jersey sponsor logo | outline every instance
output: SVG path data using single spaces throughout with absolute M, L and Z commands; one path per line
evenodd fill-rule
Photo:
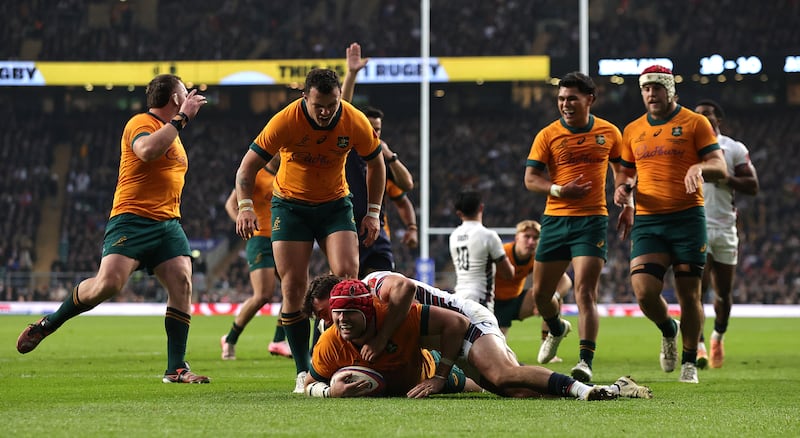
M 634 153 L 636 160 L 639 160 L 661 156 L 673 156 L 680 157 L 684 155 L 685 151 L 680 149 L 672 148 L 668 148 L 662 145 L 656 146 L 651 149 L 649 149 L 647 145 L 642 145 L 637 147 Z
M 586 138 L 587 137 L 583 136 L 578 140 L 577 144 L 579 145 L 584 143 L 586 139 Z
M 294 145 L 298 147 L 303 147 L 307 145 L 307 143 L 310 139 L 311 138 L 307 135 L 305 135 L 300 141 Z
M 653 137 L 655 137 L 659 136 L 662 131 L 662 130 L 660 127 L 658 130 L 653 133 Z
M 595 138 L 597 144 L 602 146 L 603 145 L 606 143 L 606 140 L 604 135 L 600 134 L 601 135 L 596 135 Z
M 324 168 L 333 166 L 334 163 L 327 157 L 323 155 L 319 154 L 314 154 L 306 152 L 297 152 L 293 153 L 289 161 L 295 161 L 303 163 L 307 165 Z
M 577 154 L 567 153 L 563 154 L 557 162 L 559 164 L 585 164 L 600 163 L 606 161 L 606 157 L 595 157 L 589 153 L 581 154 Z
M 111 245 L 113 247 L 120 246 L 124 246 L 124 244 L 127 240 L 127 237 L 125 236 L 121 236 L 116 242 Z
M 327 135 L 324 135 L 322 136 L 316 140 L 316 144 L 320 144 L 327 140 Z

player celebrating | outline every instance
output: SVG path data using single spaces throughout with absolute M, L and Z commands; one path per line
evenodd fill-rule
M 359 263 L 357 225 L 365 236 L 364 245 L 369 246 L 375 242 L 380 230 L 379 218 L 386 178 L 379 140 L 365 115 L 348 103 L 341 101 L 341 85 L 336 73 L 329 69 L 314 69 L 307 74 L 302 98 L 292 102 L 274 116 L 255 139 L 242 159 L 236 178 L 236 188 L 239 210 L 237 221 L 237 235 L 248 240 L 260 226 L 272 226 L 272 246 L 283 297 L 280 319 L 290 345 L 297 373 L 294 392 L 302 394 L 310 360 L 309 353 L 310 326 L 307 316 L 301 312 L 304 294 L 308 284 L 308 272 L 314 241 L 318 242 L 326 255 L 332 272 L 340 276 L 357 277 Z M 367 161 L 368 211 L 361 224 L 356 224 L 344 174 L 346 155 L 353 148 Z M 281 156 L 281 164 L 274 182 L 272 205 L 272 224 L 259 224 L 251 207 L 256 173 L 278 152 Z
M 663 281 L 667 268 L 671 265 L 675 276 L 675 288 L 681 310 L 680 332 L 682 337 L 682 349 L 680 382 L 698 383 L 696 362 L 698 344 L 703 322 L 703 309 L 700 295 L 702 271 L 706 260 L 707 236 L 702 184 L 706 181 L 716 181 L 727 177 L 725 160 L 712 127 L 706 118 L 676 103 L 675 80 L 672 71 L 662 66 L 654 65 L 644 70 L 639 79 L 642 97 L 647 113 L 627 125 L 623 132 L 622 164 L 625 171 L 617 175 L 614 199 L 619 206 L 631 203 L 634 190 L 636 197 L 635 221 L 631 209 L 622 210 L 619 221 L 634 224 L 630 234 L 632 242 L 630 267 L 631 283 L 641 309 L 662 333 L 660 364 L 663 371 L 672 373 L 678 360 L 677 339 L 679 325 L 669 316 L 667 303 L 662 295 Z
M 17 350 L 24 355 L 36 348 L 42 340 L 75 316 L 88 311 L 117 294 L 136 270 L 145 269 L 156 276 L 168 292 L 164 325 L 167 337 L 167 368 L 162 379 L 163 383 L 210 383 L 210 378 L 191 372 L 185 357 L 191 319 L 192 271 L 189 242 L 180 222 L 180 205 L 188 163 L 187 155 L 179 133 L 196 115 L 207 99 L 195 90 L 189 92 L 180 78 L 170 74 L 161 74 L 151 80 L 146 89 L 148 111 L 133 116 L 125 126 L 120 144 L 121 155 L 118 180 L 109 220 L 106 227 L 100 266 L 96 276 L 81 281 L 55 312 L 28 326 L 18 338 Z
M 549 195 L 542 220 L 541 239 L 536 253 L 532 287 L 536 301 L 536 306 L 550 332 L 542 344 L 538 356 L 539 363 L 547 363 L 556 355 L 559 344 L 571 330 L 571 324 L 560 317 L 558 303 L 554 295 L 565 271 L 571 262 L 574 272 L 574 292 L 579 314 L 579 362 L 572 370 L 572 376 L 584 382 L 591 381 L 599 326 L 597 303 L 599 280 L 607 255 L 606 239 L 608 226 L 608 213 L 605 186 L 609 163 L 615 175 L 619 172 L 621 134 L 614 125 L 593 115 L 590 110 L 596 99 L 596 88 L 592 78 L 578 71 L 566 75 L 560 80 L 558 90 L 558 106 L 561 117 L 537 133 L 530 150 L 526 164 L 525 185 L 528 190 Z

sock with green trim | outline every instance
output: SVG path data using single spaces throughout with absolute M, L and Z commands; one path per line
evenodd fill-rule
M 696 363 L 697 361 L 697 349 L 688 349 L 684 347 L 682 351 L 682 355 L 681 364 L 689 362 L 692 363 Z
M 583 339 L 579 341 L 580 346 L 579 349 L 579 354 L 580 360 L 585 362 L 592 369 L 593 362 L 596 346 L 596 342 L 591 341 Z
M 82 303 L 78 296 L 78 289 L 80 284 L 77 284 L 73 290 L 72 294 L 66 297 L 58 309 L 53 313 L 46 316 L 44 323 L 44 327 L 49 330 L 53 331 L 57 329 L 68 320 L 95 307 Z
M 244 328 L 239 326 L 234 322 L 231 327 L 226 337 L 226 342 L 229 344 L 236 344 L 238 341 L 238 339 Z
M 657 326 L 661 331 L 663 337 L 673 337 L 677 336 L 678 331 L 678 327 L 676 322 L 673 318 L 669 318 L 669 319 L 657 325 Z
M 284 328 L 287 340 L 289 344 L 295 364 L 297 373 L 310 370 L 309 342 L 310 336 L 310 324 L 309 319 L 302 314 L 301 311 L 290 313 L 281 313 L 280 319 L 281 324 Z
M 286 338 L 285 330 L 283 326 L 279 324 L 276 326 L 275 333 L 273 338 L 273 342 L 277 342 L 276 343 L 284 341 Z
M 551 318 L 545 318 L 544 320 L 550 329 L 550 333 L 554 336 L 562 336 L 565 328 L 563 323 L 561 322 L 560 313 Z
M 191 321 L 191 316 L 172 307 L 167 307 L 165 318 L 165 329 L 167 337 L 167 348 L 168 364 L 167 373 L 173 373 L 179 368 L 186 368 L 185 355 L 187 346 L 188 334 Z

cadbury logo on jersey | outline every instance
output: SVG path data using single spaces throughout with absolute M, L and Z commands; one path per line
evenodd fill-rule
M 345 136 L 341 136 L 337 138 L 337 147 L 342 148 L 347 148 L 349 145 L 349 137 Z
M 297 161 L 307 165 L 318 167 L 325 168 L 332 166 L 333 162 L 327 157 L 323 155 L 319 154 L 315 154 L 304 152 L 297 152 L 292 154 L 290 161 Z
M 604 156 L 594 156 L 590 153 L 580 154 L 566 153 L 560 155 L 557 160 L 556 159 L 557 164 L 585 164 L 600 163 L 606 160 L 608 158 Z
M 659 145 L 650 148 L 646 145 L 639 145 L 634 150 L 634 155 L 637 161 L 660 156 L 669 156 L 682 157 L 685 151 L 677 148 L 669 148 L 665 146 Z

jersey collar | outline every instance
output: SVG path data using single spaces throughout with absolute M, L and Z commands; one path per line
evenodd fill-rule
M 334 116 L 328 126 L 324 127 L 318 125 L 310 115 L 306 105 L 306 101 L 303 97 L 301 100 L 301 107 L 304 114 L 307 120 L 311 126 L 313 130 L 333 130 L 339 122 L 343 109 L 343 105 L 341 101 L 339 108 Z
M 591 131 L 593 127 L 595 119 L 591 113 L 589 116 L 589 120 L 586 126 L 578 128 L 577 127 L 573 127 L 567 124 L 563 118 L 564 117 L 560 117 L 559 120 L 562 126 L 569 131 L 574 134 L 581 133 L 586 133 Z

